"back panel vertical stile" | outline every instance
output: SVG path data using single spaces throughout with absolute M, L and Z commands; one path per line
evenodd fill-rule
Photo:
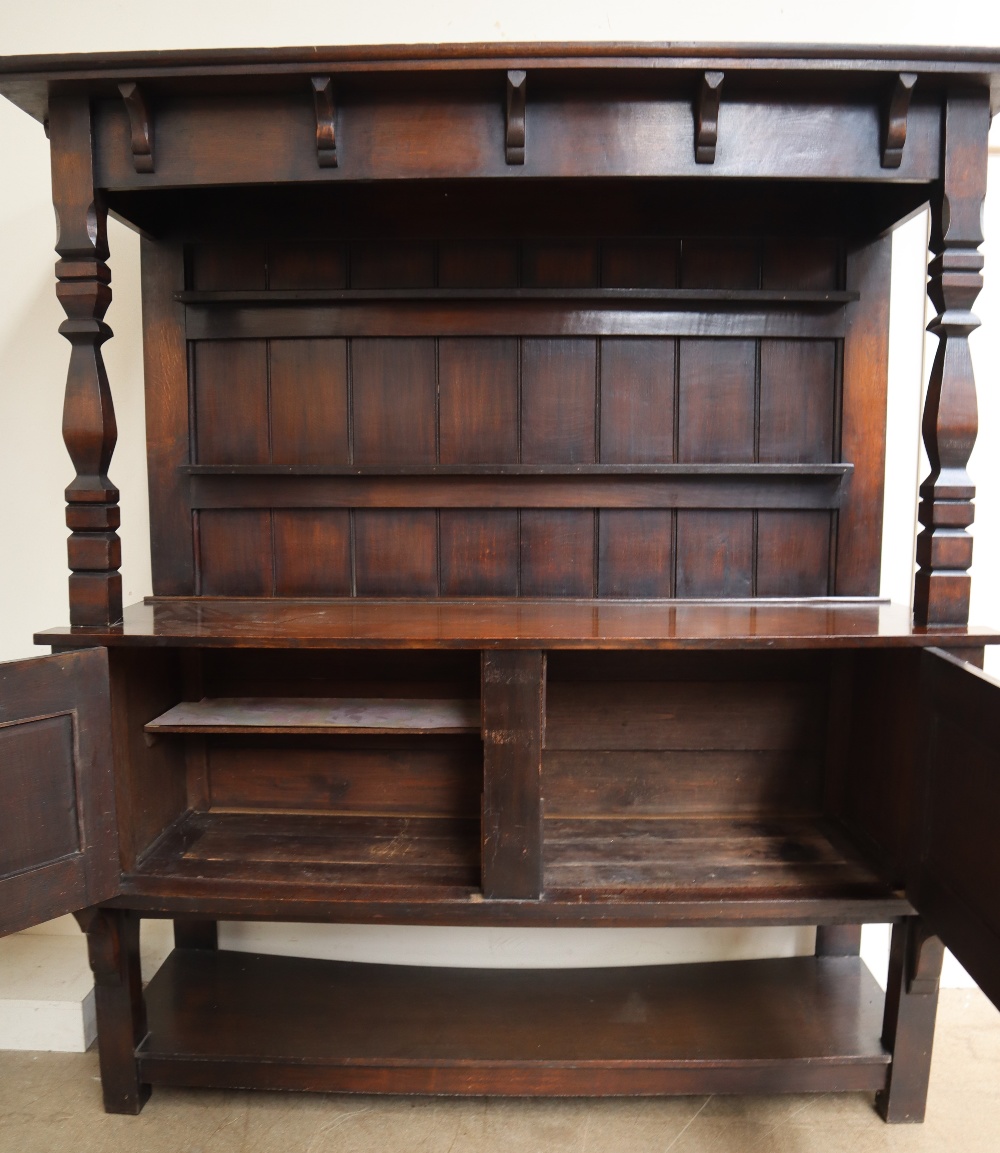
M 144 337 L 144 367 L 151 558 L 153 592 L 157 595 L 189 595 L 195 591 L 195 527 L 190 496 L 190 478 L 179 473 L 179 466 L 190 462 L 189 385 L 188 347 L 185 335 L 184 306 L 174 299 L 174 294 L 185 286 L 185 247 L 177 241 L 154 241 L 145 237 L 141 241 L 142 306 Z

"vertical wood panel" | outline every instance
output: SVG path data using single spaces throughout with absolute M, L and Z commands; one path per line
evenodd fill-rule
M 671 510 L 652 509 L 648 510 L 601 510 L 599 524 L 599 595 L 606 597 L 636 597 L 659 598 L 672 596 L 672 514 Z
M 747 597 L 752 593 L 753 542 L 753 513 L 748 511 L 710 510 L 679 510 L 677 514 L 676 561 L 676 596 L 681 597 Z
M 350 255 L 350 279 L 352 288 L 407 288 L 434 287 L 434 246 L 431 242 L 395 241 L 356 241 L 352 243 Z
M 757 595 L 764 597 L 783 596 L 827 596 L 829 589 L 830 547 L 830 514 L 822 510 L 801 510 L 787 511 L 763 510 L 758 513 L 757 554 Z
M 518 283 L 518 250 L 516 244 L 499 242 L 465 242 L 443 242 L 439 245 L 438 260 L 438 286 L 444 288 L 487 288 L 516 287 Z
M 543 241 L 524 243 L 522 250 L 522 286 L 530 288 L 563 288 L 594 287 L 598 285 L 599 271 L 598 245 L 596 241 Z
M 595 459 L 596 380 L 596 341 L 580 339 L 527 339 L 523 342 L 522 361 L 522 395 L 521 428 L 522 460 L 526 463 L 592 463 Z
M 260 290 L 266 288 L 266 254 L 264 243 L 241 240 L 232 242 L 200 243 L 190 246 L 191 288 L 201 291 Z
M 354 515 L 356 587 L 358 596 L 434 596 L 437 592 L 437 546 L 436 515 L 434 511 L 389 510 L 357 510 Z
M 600 459 L 603 463 L 660 463 L 673 461 L 675 341 L 671 339 L 606 339 L 601 342 Z
M 354 458 L 356 464 L 433 464 L 436 459 L 436 392 L 434 339 L 381 338 L 352 340 L 353 388 Z
M 640 240 L 611 240 L 603 242 L 601 256 L 601 283 L 603 287 L 675 288 L 677 281 L 678 257 L 678 241 L 644 238 Z
M 271 514 L 263 510 L 203 510 L 198 517 L 200 553 L 200 584 L 203 595 L 233 596 L 269 596 L 273 593 L 271 531 Z
M 239 340 L 235 341 L 202 341 L 195 345 L 195 385 L 198 464 L 260 464 L 269 463 L 267 372 L 267 350 L 265 340 Z
M 348 510 L 274 510 L 275 596 L 348 596 L 351 592 L 350 521 Z
M 518 352 L 516 339 L 442 338 L 439 343 L 440 433 L 440 459 L 442 464 L 493 463 L 513 463 L 517 461 L 517 432 Z
M 590 597 L 594 595 L 594 516 L 590 510 L 523 510 L 520 515 L 521 534 L 520 540 L 521 590 L 523 596 L 559 596 Z
M 840 284 L 838 244 L 833 238 L 790 238 L 769 238 L 764 244 L 762 259 L 761 287 L 768 290 L 836 290 Z
M 482 832 L 482 890 L 486 898 L 534 899 L 540 895 L 542 878 L 542 812 L 540 790 L 542 731 L 544 713 L 545 657 L 540 651 L 517 652 L 484 652 L 482 662 L 482 694 L 484 765 Z
M 687 288 L 757 288 L 759 279 L 759 265 L 756 244 L 726 239 L 687 239 L 682 242 L 681 263 L 681 286 Z
M 268 258 L 268 288 L 278 290 L 295 290 L 341 289 L 347 287 L 347 263 L 345 247 L 342 242 L 327 242 L 319 241 L 297 242 L 284 241 L 271 243 Z
M 684 339 L 679 342 L 678 459 L 683 462 L 745 462 L 754 460 L 755 380 L 755 342 L 748 340 L 718 340 Z
M 476 509 L 472 510 L 442 510 L 440 516 L 441 593 L 445 596 L 516 596 L 518 581 L 518 513 L 512 510 L 497 511 Z
M 270 342 L 270 374 L 272 461 L 277 464 L 342 464 L 348 461 L 346 340 L 274 340 Z
M 833 459 L 835 380 L 836 361 L 834 343 L 826 341 L 762 340 L 761 345 L 759 442 L 759 460 L 763 462 L 789 462 L 800 463 L 827 462 Z

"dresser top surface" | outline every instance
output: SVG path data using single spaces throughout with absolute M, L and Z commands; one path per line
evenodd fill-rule
M 1000 630 L 980 627 L 931 629 L 914 626 L 907 606 L 878 601 L 715 601 L 510 600 L 442 601 L 384 600 L 298 600 L 191 597 L 150 599 L 126 608 L 123 623 L 105 630 L 57 628 L 36 634 L 36 643 L 64 647 L 84 647 L 88 645 L 135 646 L 476 649 L 481 648 L 609 649 L 662 650 L 961 646 L 1000 642 Z

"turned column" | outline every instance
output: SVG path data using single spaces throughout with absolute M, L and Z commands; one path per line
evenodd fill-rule
M 111 300 L 105 205 L 94 184 L 90 104 L 86 97 L 52 95 L 49 108 L 53 193 L 57 227 L 57 295 L 67 317 L 59 329 L 71 344 L 63 417 L 63 438 L 77 474 L 66 490 L 66 523 L 71 532 L 68 543 L 70 621 L 71 625 L 99 627 L 119 622 L 122 615 L 118 493 L 107 474 L 118 433 L 101 347 L 112 334 L 104 318 Z
M 973 520 L 975 490 L 966 468 L 978 431 L 976 392 L 968 336 L 980 323 L 971 309 L 982 286 L 981 217 L 986 188 L 989 93 L 984 90 L 948 96 L 945 108 L 941 183 L 933 199 L 928 294 L 938 313 L 929 328 L 940 340 L 928 385 L 923 418 L 923 438 L 932 471 L 920 486 L 919 520 L 923 527 L 917 542 L 918 571 L 915 584 L 914 619 L 920 625 L 965 625 L 968 621 L 971 583 L 968 571 L 972 560 L 972 538 L 967 530 Z

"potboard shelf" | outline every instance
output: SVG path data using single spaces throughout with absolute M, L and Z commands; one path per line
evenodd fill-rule
M 149 1031 L 137 1050 L 141 1077 L 149 1083 L 311 1089 L 316 1091 L 585 1096 L 705 1092 L 877 1090 L 885 1085 L 889 1058 L 880 1041 L 883 995 L 859 958 L 807 958 L 597 970 L 463 970 L 344 963 L 221 951 L 176 950 L 150 982 L 146 993 Z

